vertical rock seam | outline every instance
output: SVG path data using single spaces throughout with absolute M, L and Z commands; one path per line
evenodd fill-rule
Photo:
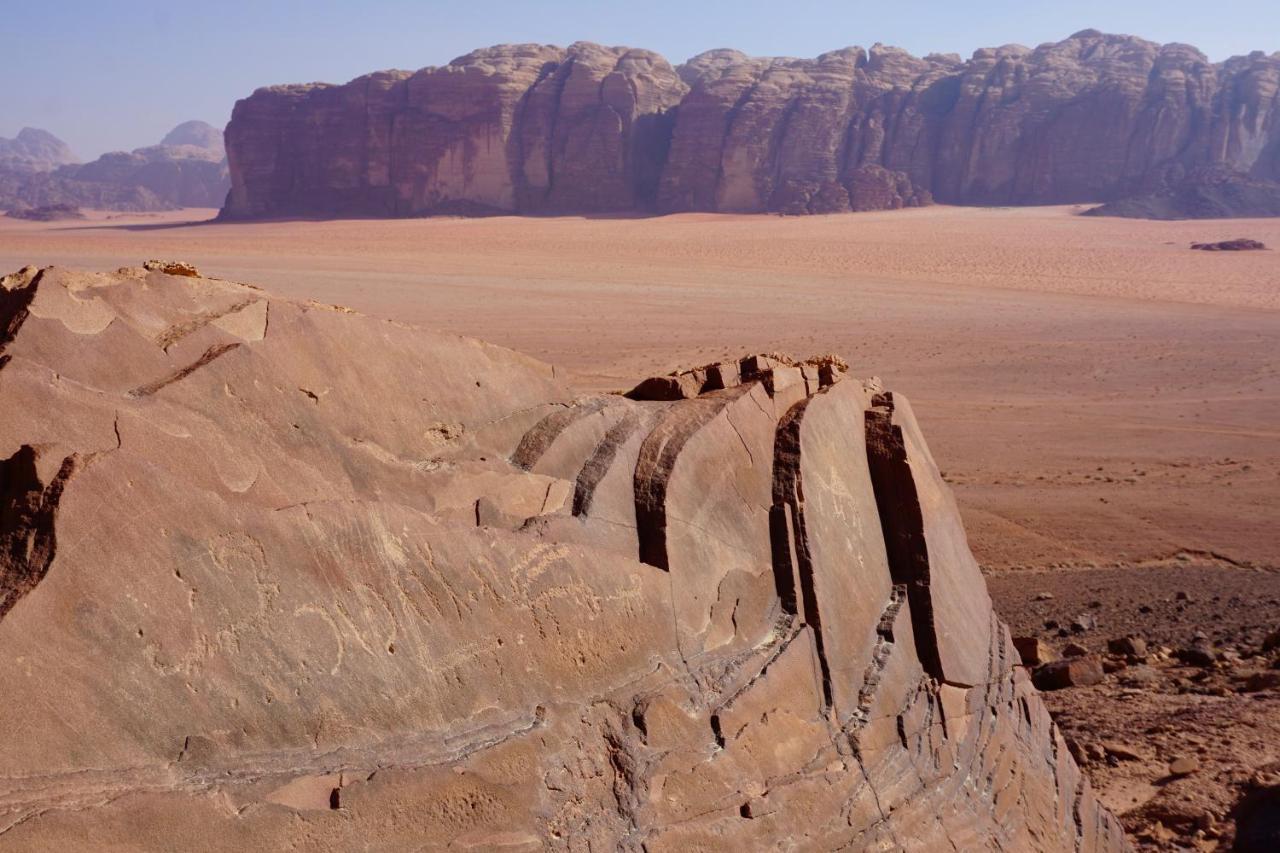
M 930 588 L 930 563 L 918 493 L 911 471 L 901 428 L 892 423 L 893 407 L 892 391 L 875 396 L 865 416 L 868 461 L 893 582 L 905 586 L 912 618 L 914 637 L 920 661 L 926 672 L 940 681 L 945 680 L 933 624 L 934 618 Z

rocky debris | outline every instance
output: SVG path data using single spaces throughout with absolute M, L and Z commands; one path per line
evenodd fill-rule
M 1253 799 L 1280 779 L 1265 768 L 1280 765 L 1280 681 L 1275 648 L 1267 649 L 1268 638 L 1275 630 L 1270 617 L 1280 589 L 1280 575 L 1243 568 L 1180 564 L 1163 568 L 1064 570 L 1048 572 L 996 574 L 988 578 L 1000 611 L 1012 617 L 1015 630 L 1033 639 L 1051 640 L 1053 615 L 1079 612 L 1100 600 L 1099 619 L 1118 630 L 1101 659 L 1105 679 L 1094 685 L 1045 693 L 1043 698 L 1102 801 L 1116 812 L 1139 850 L 1168 851 L 1183 849 L 1271 849 L 1248 846 L 1244 839 L 1255 830 L 1259 816 Z M 1211 665 L 1185 663 L 1175 651 L 1197 646 L 1213 653 Z M 1171 775 L 1169 765 L 1176 758 L 1194 758 L 1201 768 L 1187 776 Z M 1121 745 L 1142 757 L 1123 759 L 1106 751 L 1103 745 Z M 1126 641 L 1144 639 L 1145 655 L 1133 655 Z M 1054 592 L 1052 610 L 1035 598 L 1036 591 Z
M 1086 211 L 1085 215 L 1110 216 L 1164 220 L 1280 217 L 1280 183 L 1274 171 L 1257 170 L 1258 175 L 1250 175 L 1248 171 L 1221 167 L 1194 168 L 1189 175 L 1181 162 L 1151 173 L 1143 182 L 1143 188 L 1131 195 Z
M 187 262 L 158 260 L 153 259 L 144 262 L 143 267 L 146 271 L 160 272 L 167 275 L 190 277 L 200 277 L 200 273 L 195 266 Z
M 1206 667 L 1213 666 L 1217 659 L 1217 652 L 1209 643 L 1202 639 L 1197 639 L 1191 644 L 1175 651 L 1175 656 L 1183 662 L 1193 666 Z
M 87 208 L 135 211 L 174 209 L 180 207 L 220 207 L 225 199 L 229 184 L 229 174 L 220 132 L 203 122 L 187 122 L 174 129 L 161 144 L 137 149 L 131 152 L 111 152 L 87 164 L 75 164 L 74 160 L 39 169 L 6 166 L 0 153 L 0 209 L 65 205 Z
M 575 395 L 544 365 L 506 350 L 214 280 L 129 271 L 104 276 L 48 267 L 3 279 L 0 420 L 3 615 L 0 619 L 0 729 L 0 757 L 13 784 L 0 786 L 0 827 L 13 849 L 123 848 L 181 834 L 194 849 L 413 847 L 436 838 L 474 849 L 890 849 L 1125 850 L 1120 824 L 1098 804 L 1017 659 L 1008 630 L 995 618 L 954 508 L 905 397 L 851 377 L 811 388 L 801 367 L 757 357 L 738 362 L 740 383 L 671 401 Z
M 1194 757 L 1185 756 L 1172 759 L 1168 766 L 1170 775 L 1177 777 L 1186 776 L 1196 772 L 1200 769 L 1200 761 Z
M 6 215 L 11 218 L 44 222 L 85 219 L 85 215 L 77 206 L 66 204 L 55 204 L 38 207 L 26 207 L 9 210 Z
M 1061 690 L 1066 688 L 1088 686 L 1102 682 L 1104 673 L 1100 659 L 1093 656 L 1077 656 L 1045 664 L 1036 668 L 1033 674 L 1033 682 L 1038 689 L 1045 691 Z
M 883 44 L 834 50 L 812 59 L 750 57 L 731 49 L 704 52 L 676 68 L 649 51 L 576 43 L 570 48 L 509 44 L 476 51 L 439 68 L 373 73 L 341 85 L 314 84 L 263 88 L 238 103 L 226 132 L 233 188 L 222 213 L 226 218 L 347 215 L 408 216 L 437 213 L 644 211 L 705 211 L 816 214 L 943 203 L 984 205 L 1107 202 L 1165 192 L 1173 196 L 1095 211 L 1120 215 L 1157 215 L 1167 208 L 1195 216 L 1266 205 L 1269 184 L 1280 181 L 1274 96 L 1280 81 L 1280 56 L 1256 53 L 1213 64 L 1195 48 L 1087 30 L 1032 49 L 1014 45 L 978 50 L 965 62 L 954 56 L 917 57 Z
M 1211 251 L 1241 251 L 1264 250 L 1268 247 L 1259 241 L 1245 238 L 1234 239 L 1211 243 L 1192 243 L 1190 247 L 1194 250 Z

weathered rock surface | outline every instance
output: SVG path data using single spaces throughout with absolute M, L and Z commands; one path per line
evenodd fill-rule
M 0 280 L 0 693 L 0 764 L 0 849 L 625 849 L 890 849 L 1123 850 L 1121 828 L 1095 801 L 992 610 L 952 504 L 904 397 L 845 376 L 833 358 L 798 364 L 763 355 L 701 369 L 718 377 L 690 394 L 574 397 L 547 366 L 498 348 L 320 305 L 283 301 L 249 286 L 137 268 L 107 275 L 32 267 Z
M 220 132 L 204 122 L 192 121 L 180 125 L 167 135 L 161 144 L 137 149 L 131 152 L 112 152 L 83 165 L 58 164 L 41 169 L 5 167 L 4 155 L 0 152 L 0 208 L 19 209 L 59 205 L 130 211 L 162 210 L 183 207 L 220 207 L 225 200 L 229 184 L 229 175 Z
M 918 58 L 886 45 L 844 48 L 812 59 L 755 58 L 730 50 L 709 51 L 674 69 L 654 53 L 579 43 L 567 48 L 509 44 L 475 52 L 440 68 L 371 74 L 341 86 L 319 84 L 262 89 L 237 104 L 227 131 L 233 188 L 223 216 L 419 215 L 442 212 L 720 211 L 810 213 L 892 208 L 930 203 L 1015 204 L 1106 202 L 1157 190 L 1210 166 L 1262 185 L 1280 181 L 1280 54 L 1255 53 L 1214 64 L 1195 48 L 1085 30 L 1057 43 L 978 50 L 967 62 L 952 54 Z M 1158 215 L 1140 204 L 1119 215 Z M 1245 198 L 1227 193 L 1219 201 L 1228 206 Z

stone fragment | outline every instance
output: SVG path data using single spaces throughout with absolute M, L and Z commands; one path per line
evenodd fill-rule
M 1200 769 L 1200 763 L 1197 758 L 1190 756 L 1174 758 L 1169 764 L 1168 768 L 1170 775 L 1177 777 L 1187 776 L 1196 772 Z
M 1108 650 L 1111 654 L 1139 657 L 1146 655 L 1147 651 L 1147 643 L 1141 638 L 1130 635 L 1124 637 L 1114 638 L 1108 641 Z
M 1024 665 L 1035 667 L 1058 659 L 1058 655 L 1050 645 L 1037 637 L 1014 637 L 1013 642 Z
M 1077 657 L 1045 664 L 1037 668 L 1033 674 L 1033 680 L 1037 688 L 1044 690 L 1056 690 L 1073 687 L 1089 686 L 1101 683 L 1105 677 L 1100 661 L 1093 657 Z

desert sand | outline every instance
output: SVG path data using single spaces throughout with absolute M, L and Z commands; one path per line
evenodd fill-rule
M 987 209 L 936 207 L 918 210 L 794 218 L 692 214 L 655 218 L 445 219 L 218 224 L 202 209 L 143 216 L 97 215 L 83 223 L 31 223 L 0 219 L 0 268 L 52 263 L 106 270 L 159 256 L 193 262 L 207 275 L 261 284 L 280 294 L 342 304 L 375 315 L 484 338 L 549 360 L 585 391 L 628 387 L 656 365 L 673 369 L 748 351 L 843 354 L 858 375 L 877 375 L 911 396 L 946 476 L 956 489 L 974 550 L 986 570 L 1184 563 L 1280 567 L 1280 536 L 1274 523 L 1280 483 L 1280 252 L 1206 253 L 1189 251 L 1190 242 L 1249 237 L 1280 247 L 1280 220 L 1153 222 L 1086 218 L 1070 207 Z

